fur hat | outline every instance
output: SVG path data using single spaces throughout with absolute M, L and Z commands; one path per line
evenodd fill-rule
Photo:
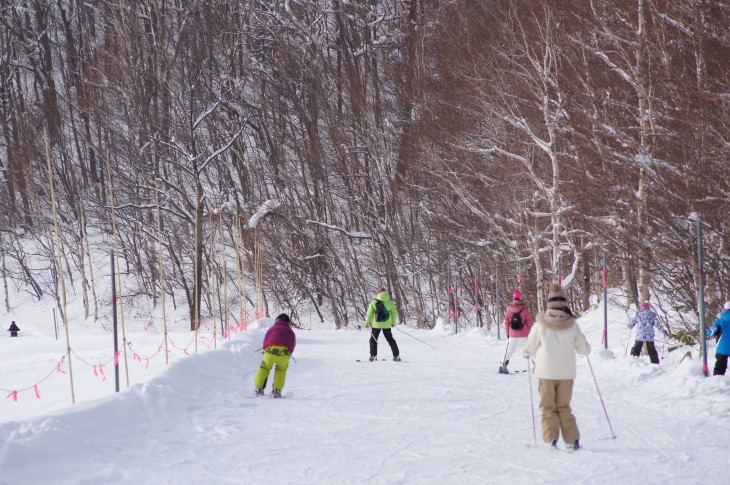
M 566 297 L 561 284 L 557 282 L 552 282 L 549 288 L 547 303 L 547 308 L 552 309 L 569 310 Z
M 730 310 L 730 301 L 728 301 L 724 303 L 724 309 L 726 310 Z
M 518 290 L 520 289 L 515 289 L 513 293 L 513 300 L 516 301 L 523 301 L 524 299 L 524 295 Z
M 652 307 L 651 306 L 649 302 L 650 301 L 645 301 L 641 304 L 640 309 L 643 310 L 648 310 Z
M 283 321 L 289 323 L 290 323 L 290 318 L 287 313 L 282 313 L 278 315 L 275 320 L 278 321 Z

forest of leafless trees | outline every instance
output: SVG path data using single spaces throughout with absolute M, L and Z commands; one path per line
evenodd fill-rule
M 481 0 L 0 0 L 0 250 L 4 288 L 3 309 L 9 308 L 8 286 L 60 301 L 58 267 L 64 271 L 69 291 L 82 295 L 89 320 L 99 318 L 99 267 L 91 263 L 117 246 L 127 298 L 159 303 L 163 290 L 169 304 L 189 309 L 191 327 L 197 315 L 220 311 L 213 295 L 224 287 L 232 308 L 247 303 L 325 314 L 338 328 L 357 324 L 378 287 L 387 285 L 405 323 L 427 327 L 456 305 L 462 324 L 491 324 L 509 296 L 519 282 L 536 311 L 541 306 L 547 281 L 565 277 L 576 312 L 586 311 L 602 290 L 602 258 L 607 255 L 607 285 L 623 290 L 626 305 L 650 298 L 658 308 L 683 315 L 671 325 L 697 335 L 699 277 L 696 220 L 702 219 L 708 314 L 730 296 L 730 1 L 718 0 L 591 0 L 579 1 Z M 58 214 L 61 254 L 54 257 L 54 208 Z

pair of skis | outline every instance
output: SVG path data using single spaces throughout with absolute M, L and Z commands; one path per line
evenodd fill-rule
M 503 374 L 520 374 L 529 372 L 527 370 L 527 369 L 520 371 L 513 371 L 511 372 L 506 368 L 502 366 L 501 366 L 498 371 L 498 373 Z
M 366 360 L 356 359 L 356 362 L 375 362 L 382 361 L 386 361 L 389 359 L 382 359 L 371 361 L 368 359 Z M 393 361 L 395 362 L 402 363 L 406 363 L 407 361 L 400 360 L 398 361 Z
M 287 398 L 291 398 L 295 395 L 291 392 L 285 392 L 287 393 L 283 393 L 279 396 L 275 396 L 272 394 L 255 394 L 255 393 L 247 397 L 252 398 L 265 398 L 276 399 Z

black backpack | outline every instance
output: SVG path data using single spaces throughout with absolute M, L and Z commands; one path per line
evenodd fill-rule
M 523 327 L 523 322 L 521 317 L 520 314 L 524 309 L 523 307 L 519 312 L 513 314 L 510 320 L 510 328 L 514 330 L 521 330 Z
M 375 318 L 376 322 L 382 322 L 387 321 L 390 317 L 390 313 L 386 308 L 382 301 L 375 299 Z

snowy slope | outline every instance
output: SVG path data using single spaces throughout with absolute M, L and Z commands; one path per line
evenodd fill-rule
M 402 328 L 406 332 L 432 345 L 434 349 L 396 330 L 395 335 L 406 363 L 355 361 L 367 357 L 368 332 L 325 330 L 298 331 L 297 363 L 291 362 L 285 390 L 295 393 L 290 399 L 250 398 L 263 330 L 252 328 L 213 351 L 204 348 L 196 355 L 177 357 L 166 368 L 162 357 L 147 370 L 137 361 L 131 388 L 115 395 L 112 384 L 87 371 L 78 394 L 92 395 L 94 388 L 101 398 L 71 405 L 59 402 L 25 412 L 12 410 L 67 393 L 68 377 L 55 374 L 43 384 L 45 398 L 38 400 L 30 391 L 21 393 L 17 402 L 5 398 L 0 411 L 0 484 L 196 483 L 344 484 L 581 483 L 727 483 L 723 469 L 729 443 L 730 385 L 728 377 L 702 378 L 697 361 L 666 355 L 659 367 L 624 355 L 627 334 L 622 310 L 611 310 L 610 353 L 601 350 L 602 309 L 580 320 L 594 349 L 590 358 L 616 438 L 611 433 L 586 358 L 579 358 L 573 406 L 581 432 L 581 451 L 549 450 L 540 443 L 539 410 L 535 409 L 538 447 L 534 445 L 528 373 L 497 374 L 506 342 L 479 330 L 453 335 L 440 328 L 430 331 Z M 22 338 L 0 338 L 0 389 L 8 379 L 31 380 L 33 365 L 41 372 L 52 359 L 46 351 L 22 356 L 22 367 L 7 356 Z M 155 351 L 158 335 L 131 335 L 144 350 Z M 390 351 L 384 340 L 380 346 L 381 356 L 390 359 Z M 516 357 L 512 370 L 524 368 L 524 361 Z M 533 399 L 537 402 L 536 381 L 532 377 Z M 101 336 L 85 336 L 89 346 Z M 6 419 L 11 413 L 27 417 Z

